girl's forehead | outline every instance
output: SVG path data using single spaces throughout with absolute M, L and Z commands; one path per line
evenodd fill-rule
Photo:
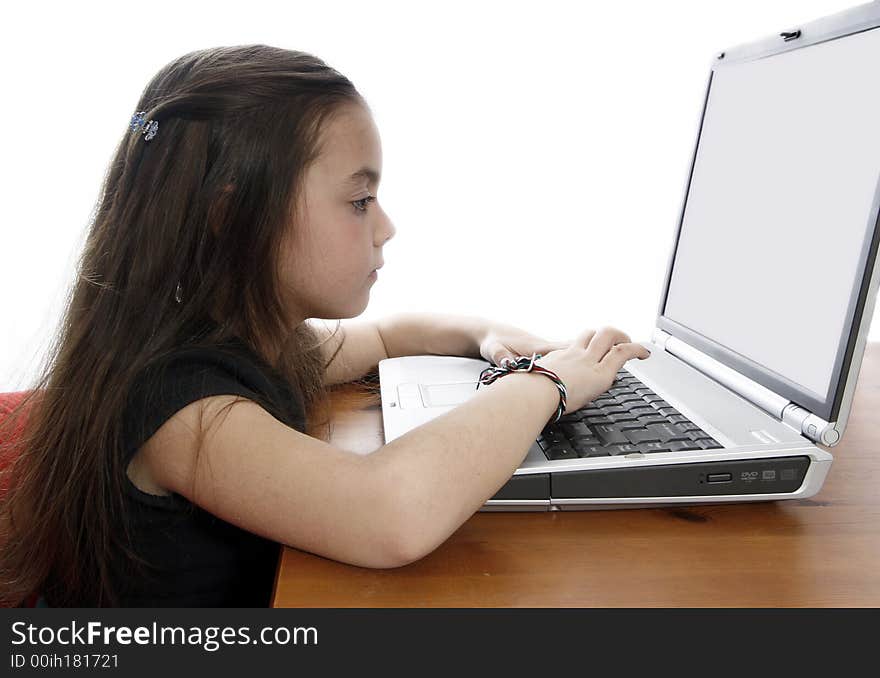
M 381 145 L 378 132 L 370 114 L 362 106 L 350 106 L 342 110 L 330 119 L 323 130 L 321 152 L 315 164 L 316 168 L 345 182 L 355 178 L 376 179 L 372 174 L 377 174 L 381 169 Z M 370 168 L 372 172 L 360 172 L 364 168 Z

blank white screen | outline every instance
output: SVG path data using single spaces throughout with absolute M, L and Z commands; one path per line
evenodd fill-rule
M 664 315 L 824 397 L 828 389 L 855 279 L 863 274 L 855 269 L 869 228 L 868 220 L 880 176 L 880 89 L 877 76 L 880 59 L 880 30 L 876 29 L 754 61 L 717 68 L 712 81 Z

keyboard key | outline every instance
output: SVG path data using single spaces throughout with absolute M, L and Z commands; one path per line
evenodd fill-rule
M 628 402 L 632 402 L 645 403 L 644 399 L 640 395 L 632 393 L 628 393 L 617 398 L 618 402 L 622 404 Z
M 608 416 L 627 413 L 630 411 L 626 408 L 618 405 L 613 407 L 603 408 L 602 413 L 604 416 Z
M 666 423 L 668 422 L 668 419 L 662 415 L 658 414 L 654 414 L 652 415 L 647 415 L 639 416 L 638 421 L 645 427 L 651 424 Z
M 662 402 L 666 402 L 659 396 L 658 396 L 652 392 L 643 396 L 646 401 L 653 402 L 657 401 Z
M 669 422 L 667 418 L 666 425 L 670 431 L 674 432 L 685 437 L 680 439 L 690 439 L 691 432 L 687 431 L 682 428 L 680 424 L 673 422 Z
M 692 441 L 693 442 L 701 445 L 701 449 L 714 449 L 723 446 L 701 429 L 686 432 Z
M 680 422 L 680 428 L 685 431 L 703 431 L 700 427 L 692 422 Z
M 636 445 L 628 444 L 617 444 L 615 445 L 611 445 L 604 449 L 606 449 L 610 455 L 614 455 L 634 453 L 640 451 Z
M 595 425 L 594 429 L 596 436 L 601 440 L 604 445 L 608 445 L 620 443 L 627 443 L 631 442 L 624 433 L 617 429 L 616 427 L 608 425 Z
M 640 443 L 651 441 L 659 442 L 660 438 L 655 432 L 643 429 L 626 430 L 624 434 L 630 443 L 638 445 Z
M 665 442 L 672 440 L 686 440 L 690 442 L 690 437 L 683 431 L 674 424 L 666 423 L 656 423 L 647 426 L 646 428 L 657 433 L 660 437 L 660 441 Z
M 591 426 L 612 424 L 613 422 L 609 417 L 603 416 L 589 416 L 584 419 L 584 421 Z
M 566 441 L 565 442 L 552 445 L 544 451 L 546 455 L 550 460 L 569 459 L 577 458 L 578 454 L 571 445 L 571 444 Z
M 567 423 L 561 424 L 561 428 L 564 434 L 570 439 L 579 436 L 592 436 L 592 431 L 588 425 L 580 421 L 573 423 Z
M 674 415 L 669 415 L 668 419 L 673 422 L 680 423 L 690 423 L 690 420 L 686 417 L 680 414 L 672 414 Z
M 629 410 L 631 414 L 638 416 L 645 415 L 651 415 L 656 414 L 656 410 L 652 407 L 648 406 L 640 406 L 638 407 L 634 407 Z
M 645 442 L 641 443 L 637 446 L 639 451 L 647 453 L 667 452 L 670 451 L 670 443 L 664 443 L 656 441 L 654 442 Z
M 688 440 L 671 440 L 664 444 L 670 448 L 670 451 L 683 451 L 703 449 L 697 442 Z
M 576 448 L 579 456 L 582 457 L 592 457 L 609 456 L 609 449 L 601 445 L 584 445 Z
M 601 441 L 597 437 L 593 436 L 579 436 L 573 438 L 569 441 L 573 447 L 577 450 L 579 446 L 590 445 L 601 445 Z M 698 444 L 693 441 L 687 441 L 693 444 Z
M 620 414 L 611 414 L 607 416 L 616 426 L 619 430 L 623 430 L 623 427 L 619 424 L 631 424 L 630 428 L 636 427 L 640 428 L 643 426 L 638 421 L 636 416 L 625 412 Z
M 693 439 L 696 440 L 704 439 L 713 440 L 710 434 L 705 431 L 701 429 L 696 430 L 692 430 L 688 431 L 689 436 L 694 436 Z
M 564 436 L 549 437 L 547 436 L 541 435 L 537 438 L 537 442 L 543 451 L 547 452 L 545 451 L 550 447 L 556 444 L 567 442 Z
M 657 407 L 657 411 L 661 414 L 665 416 L 673 415 L 678 414 L 677 410 L 671 407 Z M 655 407 L 657 404 L 655 402 Z
M 551 429 L 545 428 L 545 429 L 540 436 L 551 443 L 562 442 L 566 440 L 566 437 L 563 432 L 555 428 Z

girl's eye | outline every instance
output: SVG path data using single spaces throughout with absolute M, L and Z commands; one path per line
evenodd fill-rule
M 370 195 L 362 199 L 356 200 L 351 203 L 357 211 L 362 212 L 366 212 L 368 208 L 368 203 L 377 200 L 375 196 Z

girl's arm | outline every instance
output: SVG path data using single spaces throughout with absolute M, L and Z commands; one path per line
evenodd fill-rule
M 340 350 L 329 364 L 325 372 L 324 382 L 328 385 L 347 383 L 360 378 L 369 373 L 377 370 L 379 361 L 389 357 L 375 322 L 361 321 L 342 324 L 335 334 L 331 334 L 331 329 L 322 323 L 309 322 L 323 340 L 321 351 L 326 365 L 342 343 Z
M 395 357 L 413 355 L 444 355 L 480 358 L 480 346 L 490 327 L 490 322 L 480 317 L 431 313 L 398 313 L 379 320 L 377 326 L 386 348 L 388 357 Z
M 331 329 L 322 323 L 310 323 L 325 341 L 321 348 L 326 363 L 342 343 L 342 347 L 327 369 L 324 382 L 329 385 L 350 382 L 376 370 L 380 360 L 390 357 L 429 354 L 480 357 L 479 346 L 489 327 L 489 321 L 478 317 L 436 314 L 399 313 L 376 321 L 343 322 L 339 331 L 331 337 Z
M 421 558 L 438 546 L 505 483 L 525 457 L 537 435 L 555 411 L 560 397 L 554 384 L 542 374 L 513 373 L 481 389 L 467 402 L 364 456 L 348 452 L 286 426 L 252 402 L 232 396 L 213 396 L 190 404 L 169 419 L 139 452 L 153 479 L 163 488 L 180 494 L 220 518 L 266 538 L 345 563 L 374 568 L 399 567 Z

